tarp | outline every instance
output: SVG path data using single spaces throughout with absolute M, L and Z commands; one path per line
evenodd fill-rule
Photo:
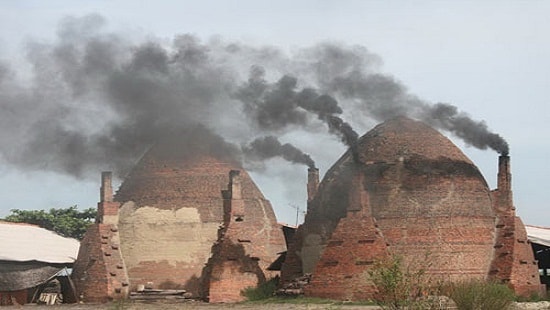
M 65 267 L 55 264 L 54 266 L 47 263 L 32 261 L 34 262 L 24 262 L 0 261 L 0 291 L 15 291 L 35 287 L 46 282 L 59 273 Z
M 44 229 L 34 225 L 14 223 L 0 221 L 0 260 L 7 261 L 16 261 L 21 262 L 30 261 L 34 261 L 58 264 L 73 264 L 77 257 L 80 243 L 75 239 L 62 237 L 54 232 Z
M 545 246 L 550 247 L 550 227 L 545 227 L 537 226 L 525 225 L 528 237 L 529 240 L 533 243 Z

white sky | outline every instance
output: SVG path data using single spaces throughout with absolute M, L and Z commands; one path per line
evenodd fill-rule
M 267 44 L 290 50 L 328 40 L 363 45 L 383 59 L 383 71 L 392 75 L 408 87 L 410 92 L 428 101 L 451 103 L 478 120 L 485 120 L 490 129 L 500 134 L 509 142 L 511 150 L 514 198 L 518 213 L 527 224 L 550 226 L 550 220 L 546 195 L 550 173 L 550 143 L 547 137 L 550 125 L 549 91 L 550 87 L 550 1 L 282 1 L 118 1 L 114 0 L 60 1 L 18 1 L 0 0 L 0 58 L 17 65 L 22 46 L 27 39 L 53 40 L 58 22 L 64 15 L 80 16 L 95 12 L 106 18 L 110 28 L 132 34 L 171 38 L 178 33 L 190 33 L 206 39 L 214 35 L 253 44 Z M 98 201 L 99 173 L 97 181 L 81 181 L 44 172 L 22 174 L 10 167 L 0 167 L 0 217 L 7 215 L 12 208 L 31 209 L 44 209 L 74 205 L 91 208 Z M 254 176 L 259 186 L 274 205 L 279 220 L 294 224 L 295 212 L 289 204 L 301 205 L 304 201 L 293 201 L 284 196 L 289 184 L 269 170 L 267 176 Z M 479 151 L 453 139 L 482 171 L 491 188 L 495 187 L 497 154 L 491 151 Z M 337 157 L 320 162 L 321 169 L 327 169 Z M 305 187 L 305 168 L 304 179 L 296 181 L 295 187 Z

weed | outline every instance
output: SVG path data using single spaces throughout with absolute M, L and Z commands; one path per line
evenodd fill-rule
M 490 310 L 500 310 L 509 308 L 514 300 L 515 296 L 513 290 L 506 285 L 492 282 L 488 282 L 481 280 L 471 280 L 450 284 L 449 297 L 455 302 L 458 309 L 461 310 L 473 310 L 477 309 Z
M 396 255 L 391 255 L 386 258 L 375 263 L 373 267 L 369 272 L 369 278 L 377 289 L 377 293 L 374 297 L 377 304 L 383 309 L 397 310 L 402 309 L 439 309 L 443 307 L 439 298 L 430 298 L 428 293 L 435 289 L 438 294 L 439 286 L 434 284 L 426 272 L 429 265 L 429 254 L 428 252 L 420 264 L 415 264 L 411 263 L 405 266 L 401 257 Z
M 280 279 L 276 277 L 258 285 L 257 287 L 249 287 L 244 289 L 241 294 L 246 297 L 248 301 L 253 301 L 264 300 L 273 297 L 276 290 Z

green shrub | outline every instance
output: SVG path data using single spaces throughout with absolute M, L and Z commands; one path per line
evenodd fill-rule
M 377 292 L 374 298 L 377 304 L 383 309 L 397 310 L 400 309 L 439 309 L 440 302 L 436 299 L 428 298 L 428 292 L 438 288 L 426 274 L 426 270 L 429 266 L 428 253 L 421 263 L 404 265 L 401 257 L 394 255 L 375 263 L 373 267 L 369 272 L 369 278 L 375 286 Z
M 514 292 L 510 288 L 505 285 L 496 283 L 479 280 L 471 280 L 451 284 L 450 286 L 449 297 L 455 302 L 458 309 L 461 310 L 499 310 L 506 309 L 510 307 L 515 298 Z
M 248 301 L 255 301 L 267 299 L 273 297 L 276 290 L 278 286 L 279 279 L 280 278 L 276 277 L 258 285 L 257 287 L 248 287 L 242 291 L 242 295 L 246 297 Z

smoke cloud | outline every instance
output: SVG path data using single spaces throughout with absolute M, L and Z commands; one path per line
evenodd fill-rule
M 490 148 L 503 155 L 507 155 L 509 151 L 508 143 L 499 135 L 490 131 L 485 122 L 472 120 L 467 114 L 458 111 L 458 108 L 450 104 L 438 103 L 426 108 L 425 115 L 421 116 L 422 120 L 431 125 L 451 132 L 463 140 L 480 149 L 485 149 Z
M 343 120 L 350 116 L 381 121 L 402 115 L 422 120 L 438 128 L 451 132 L 473 146 L 483 149 L 491 148 L 501 153 L 508 153 L 508 145 L 499 135 L 491 132 L 483 121 L 476 121 L 450 104 L 430 104 L 408 93 L 405 87 L 392 77 L 378 72 L 381 59 L 363 47 L 325 43 L 302 49 L 290 54 L 271 46 L 253 46 L 237 42 L 227 42 L 220 38 L 204 41 L 187 34 L 176 36 L 170 43 L 159 39 L 132 40 L 123 35 L 104 31 L 106 22 L 99 14 L 80 17 L 68 17 L 61 22 L 54 43 L 29 42 L 25 53 L 31 72 L 19 72 L 7 63 L 0 63 L 0 142 L 3 146 L 0 151 L 0 161 L 24 170 L 47 170 L 79 177 L 95 176 L 99 169 L 111 169 L 123 175 L 146 149 L 168 134 L 177 134 L 189 128 L 203 128 L 214 133 L 206 138 L 215 136 L 234 145 L 244 145 L 259 135 L 268 136 L 290 133 L 305 135 L 317 131 L 321 123 L 351 147 L 359 137 L 350 124 Z M 276 139 L 267 137 L 253 149 L 276 144 Z M 291 149 L 308 166 L 313 164 L 303 152 Z M 255 152 L 264 156 L 283 151 L 270 149 L 272 153 Z M 291 148 L 284 143 L 281 147 L 288 152 Z
M 355 102 L 353 106 L 354 110 L 377 120 L 382 121 L 399 116 L 406 116 L 419 119 L 439 129 L 448 131 L 460 138 L 466 143 L 481 149 L 490 148 L 501 154 L 508 154 L 509 150 L 508 143 L 499 135 L 490 131 L 484 122 L 473 120 L 468 114 L 459 111 L 457 107 L 450 104 L 439 103 L 432 105 L 408 93 L 406 87 L 390 76 L 367 72 L 362 68 L 353 67 L 351 60 L 349 67 L 340 69 L 342 73 L 330 79 L 323 78 L 325 91 L 332 92 Z M 322 64 L 326 61 L 330 67 L 332 63 L 342 60 L 332 58 L 333 53 L 325 52 Z M 321 46 L 320 50 L 332 51 L 337 47 L 331 46 Z
M 341 141 L 352 149 L 359 135 L 352 129 L 351 125 L 343 121 L 340 117 L 335 115 L 343 112 L 336 99 L 327 94 L 319 95 L 317 90 L 310 88 L 305 88 L 298 92 L 298 80 L 295 76 L 286 75 L 279 79 L 276 83 L 270 84 L 264 79 L 265 68 L 254 66 L 251 70 L 248 82 L 237 91 L 235 97 L 244 103 L 245 111 L 252 120 L 263 130 L 279 130 L 292 126 L 307 128 L 311 126 L 311 120 L 305 111 L 317 115 L 318 119 L 327 124 L 330 132 L 341 136 Z
M 255 160 L 263 160 L 275 157 L 281 157 L 290 162 L 294 163 L 307 165 L 310 168 L 315 168 L 315 164 L 309 155 L 304 153 L 293 145 L 289 143 L 282 144 L 276 137 L 272 136 L 261 137 L 256 139 L 247 146 L 243 147 L 244 154 L 249 158 Z

